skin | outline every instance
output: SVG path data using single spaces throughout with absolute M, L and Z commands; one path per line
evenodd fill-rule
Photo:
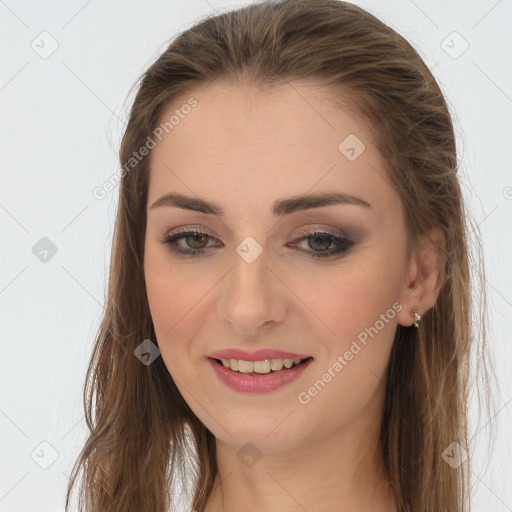
M 216 438 L 219 475 L 206 511 L 369 511 L 390 512 L 396 510 L 393 495 L 381 464 L 378 440 L 385 389 L 384 376 L 397 324 L 412 326 L 411 310 L 416 305 L 422 314 L 434 305 L 440 288 L 438 248 L 444 243 L 441 233 L 434 229 L 407 259 L 405 226 L 401 200 L 387 180 L 383 161 L 371 139 L 365 122 L 347 111 L 332 108 L 326 88 L 297 82 L 271 90 L 261 90 L 252 85 L 215 82 L 175 101 L 162 116 L 162 121 L 193 95 L 199 104 L 173 128 L 151 152 L 144 262 L 147 295 L 162 358 L 187 403 Z M 314 361 L 298 380 L 270 393 L 247 394 L 231 390 L 218 380 L 205 355 L 222 348 L 276 348 L 314 356 Z M 349 348 L 360 332 L 374 323 L 397 302 L 402 308 L 308 404 L 301 404 L 298 399 Z M 276 217 L 270 212 L 276 199 L 320 191 L 349 193 L 371 203 L 371 209 L 342 203 Z M 226 211 L 222 217 L 169 206 L 150 208 L 157 198 L 171 191 L 212 200 Z M 327 242 L 304 239 L 290 247 L 289 243 L 315 229 L 336 234 L 340 230 L 356 244 L 347 253 L 324 259 L 310 257 L 311 252 L 321 252 Z M 203 256 L 193 257 L 173 253 L 160 240 L 168 233 L 189 226 L 205 230 L 211 238 L 199 245 L 189 238 L 178 243 L 188 250 L 208 245 Z M 355 134 L 367 146 L 357 159 L 350 162 L 337 147 L 350 134 Z M 264 250 L 256 260 L 248 264 L 235 250 L 248 235 L 254 238 Z M 255 445 L 261 458 L 249 468 L 237 456 L 248 441 Z

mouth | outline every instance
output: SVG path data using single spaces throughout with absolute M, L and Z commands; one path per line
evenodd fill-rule
M 285 372 L 292 370 L 304 364 L 313 359 L 311 356 L 303 359 L 267 359 L 259 361 L 250 361 L 234 359 L 227 359 L 209 358 L 214 362 L 236 373 L 252 376 L 260 377 L 266 375 L 274 373 Z

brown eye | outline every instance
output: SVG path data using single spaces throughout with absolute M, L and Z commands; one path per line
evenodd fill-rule
M 308 246 L 316 251 L 323 251 L 327 250 L 332 242 L 331 240 L 324 236 L 317 236 L 313 237 L 308 237 Z
M 209 240 L 215 240 L 214 238 L 205 233 L 198 231 L 189 231 L 185 232 L 167 235 L 159 241 L 167 245 L 172 252 L 185 255 L 194 256 L 204 254 L 209 246 L 207 245 Z
M 184 239 L 189 246 L 194 249 L 201 249 L 205 247 L 208 240 L 208 235 L 202 234 L 195 234 L 184 237 Z
M 306 254 L 314 258 L 325 258 L 337 256 L 341 256 L 349 251 L 356 243 L 345 237 L 340 237 L 330 233 L 318 232 L 314 232 L 299 239 L 294 240 L 292 244 L 299 245 L 298 242 L 307 242 L 307 247 L 303 249 Z

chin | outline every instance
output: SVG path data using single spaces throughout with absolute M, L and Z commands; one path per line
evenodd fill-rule
M 249 442 L 262 452 L 277 452 L 294 448 L 304 435 L 304 429 L 299 428 L 297 424 L 291 422 L 297 420 L 297 417 L 292 420 L 293 414 L 286 418 L 288 413 L 279 413 L 275 415 L 267 415 L 267 417 L 251 418 L 249 424 L 247 414 L 243 413 L 238 417 L 225 416 L 228 433 L 216 424 L 207 426 L 219 441 L 242 450 Z

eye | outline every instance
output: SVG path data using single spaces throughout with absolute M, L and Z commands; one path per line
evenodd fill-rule
M 173 252 L 190 256 L 199 255 L 205 252 L 204 249 L 209 246 L 206 245 L 209 239 L 214 240 L 214 238 L 203 232 L 198 230 L 191 230 L 189 231 L 166 235 L 160 242 L 168 245 L 170 250 Z M 178 244 L 183 241 L 185 246 Z
M 299 238 L 293 241 L 291 245 L 296 245 L 297 242 L 306 242 L 307 249 L 305 251 L 310 257 L 317 258 L 326 258 L 343 254 L 349 251 L 356 243 L 345 237 L 340 237 L 330 233 L 318 231 L 314 231 L 313 233 Z
M 355 243 L 346 237 L 340 237 L 331 233 L 315 231 L 310 234 L 293 240 L 289 245 L 294 246 L 299 246 L 298 242 L 306 243 L 307 249 L 302 248 L 301 251 L 313 258 L 326 258 L 347 253 Z M 198 256 L 205 253 L 207 248 L 212 247 L 208 242 L 215 239 L 204 232 L 199 230 L 192 230 L 188 231 L 166 235 L 159 241 L 167 245 L 172 252 L 189 256 Z

